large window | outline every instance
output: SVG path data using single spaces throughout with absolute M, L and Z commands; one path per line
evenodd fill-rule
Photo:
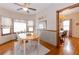
M 26 22 L 16 21 L 14 21 L 14 32 L 26 32 Z
M 9 34 L 10 32 L 10 28 L 3 28 L 2 30 L 2 34 Z
M 27 20 L 27 27 L 28 31 L 27 29 L 28 32 L 33 32 L 34 30 L 34 21 L 33 20 L 29 20 L 28 22 Z
M 1 31 L 3 36 L 5 34 L 10 34 L 11 22 L 11 18 L 6 17 L 2 17 L 2 24 L 1 22 L 2 28 L 1 26 L 2 29 Z
M 70 21 L 68 20 L 67 20 L 63 22 L 63 29 L 65 30 L 69 30 Z
M 45 19 L 44 21 L 40 21 L 38 25 L 38 29 L 45 30 L 47 29 L 47 21 Z
M 44 29 L 44 25 L 43 24 L 39 24 L 39 29 Z

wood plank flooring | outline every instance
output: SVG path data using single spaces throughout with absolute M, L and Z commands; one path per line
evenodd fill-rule
M 66 38 L 64 44 L 60 45 L 60 48 L 56 48 L 56 47 L 46 42 L 41 40 L 41 44 L 43 45 L 49 49 L 51 50 L 45 55 L 78 55 L 79 53 L 79 39 L 77 38 Z M 2 45 L 0 45 L 0 53 L 1 55 L 5 54 L 6 50 L 7 52 L 8 50 L 13 48 L 13 45 L 15 41 L 11 41 L 9 42 L 8 42 Z
M 50 55 L 79 55 L 79 39 L 77 38 L 66 38 L 64 44 L 60 45 L 60 48 L 59 49 L 55 48 L 54 48 L 47 54 Z
M 1 45 L 0 46 L 0 55 L 3 54 L 10 49 L 14 47 L 13 46 L 14 41 L 10 41 Z

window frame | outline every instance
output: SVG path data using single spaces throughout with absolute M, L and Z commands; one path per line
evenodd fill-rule
M 10 32 L 5 34 L 3 34 L 3 28 L 4 28 L 2 24 L 2 17 L 10 18 L 11 19 L 11 23 L 12 22 L 12 18 L 4 16 L 1 16 L 1 36 L 10 35 L 11 33 L 11 27 L 9 28 L 10 30 Z M 12 23 L 10 24 L 12 25 Z
M 14 29 L 14 22 L 18 22 L 19 21 L 14 21 L 15 19 L 13 21 L 13 31 L 14 35 L 16 33 L 21 33 L 21 31 L 19 32 L 15 32 Z M 27 23 L 26 25 L 26 32 L 27 30 Z M 21 23 L 23 23 L 22 21 Z M 18 20 L 18 19 L 17 18 L 17 20 Z
M 1 35 L 3 36 L 6 35 L 10 35 L 11 33 L 11 29 L 10 27 L 10 32 L 5 34 L 3 34 L 3 28 L 1 28 L 1 33 L 2 31 Z
M 34 32 L 35 22 L 34 20 L 27 20 L 27 32 L 33 33 Z M 29 26 L 28 23 L 28 21 L 33 21 L 33 26 Z M 33 27 L 33 31 L 29 31 L 29 27 Z
M 45 28 L 38 28 L 41 30 L 47 30 L 47 20 L 42 20 L 44 21 L 40 21 L 38 25 L 38 26 L 43 23 L 45 23 Z

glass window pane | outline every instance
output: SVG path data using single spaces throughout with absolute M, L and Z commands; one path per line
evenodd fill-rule
M 33 27 L 28 27 L 28 31 L 33 31 Z
M 43 24 L 39 24 L 39 29 L 43 29 L 44 28 Z
M 63 29 L 65 30 L 69 30 L 69 22 L 70 24 L 69 20 L 67 20 L 63 22 Z
M 14 32 L 25 32 L 26 30 L 26 23 L 16 22 L 14 22 Z
M 12 22 L 11 23 L 11 18 L 6 17 L 2 17 L 2 25 L 5 26 L 3 25 L 10 26 L 11 26 Z
M 39 22 L 38 27 L 40 28 L 38 29 L 43 29 L 43 30 L 47 28 L 46 25 L 47 27 L 47 21 L 46 20 L 44 21 Z
M 27 25 L 28 23 L 28 26 L 33 26 L 34 25 L 33 21 L 28 21 Z
M 2 34 L 6 34 L 10 33 L 10 28 L 12 23 L 11 18 L 5 17 L 3 15 L 2 20 L 2 24 L 1 22 L 2 28 Z
M 10 28 L 3 28 L 3 34 L 7 34 L 10 33 Z

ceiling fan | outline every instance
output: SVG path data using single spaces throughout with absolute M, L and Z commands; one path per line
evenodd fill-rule
M 18 4 L 20 3 L 13 3 L 16 5 L 20 6 L 22 8 L 17 9 L 18 11 L 23 10 L 29 13 L 29 10 L 36 11 L 36 9 L 35 8 L 31 8 L 30 5 L 30 3 Z

